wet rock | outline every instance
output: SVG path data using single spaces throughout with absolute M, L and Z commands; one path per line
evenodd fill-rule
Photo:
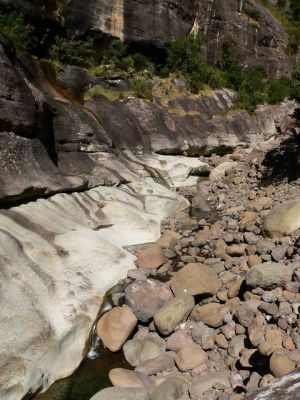
M 271 262 L 266 262 L 268 263 L 263 263 L 256 266 L 247 271 L 246 278 L 246 282 L 248 286 L 255 287 L 267 288 L 271 289 L 280 286 L 284 286 L 287 282 L 291 281 L 293 272 L 292 268 L 283 264 Z
M 137 320 L 131 309 L 126 305 L 121 306 L 123 307 L 116 307 L 111 310 L 102 316 L 98 322 L 96 328 L 97 333 L 103 342 L 103 344 L 113 352 L 120 350 L 125 342 L 131 334 L 137 324 Z
M 185 320 L 192 310 L 195 304 L 193 296 L 187 293 L 184 293 L 168 301 L 154 316 L 154 320 L 155 324 L 158 329 L 162 334 L 167 335 L 174 331 L 177 326 L 183 321 Z
M 183 394 L 183 388 L 182 388 L 184 381 L 181 379 L 177 377 L 170 377 L 160 384 L 151 394 L 151 400 L 179 400 Z
M 186 345 L 181 348 L 177 354 L 175 358 L 175 361 L 179 370 L 184 372 L 192 369 L 198 366 L 206 363 L 208 359 L 206 352 L 202 350 L 200 346 L 196 344 L 192 344 L 190 345 Z
M 146 390 L 141 388 L 128 388 L 110 387 L 112 388 L 107 388 L 102 390 L 94 395 L 90 400 L 150 400 L 150 396 Z
M 294 370 L 296 365 L 295 362 L 290 359 L 286 350 L 276 350 L 278 351 L 274 351 L 270 359 L 270 369 L 273 375 L 277 378 L 279 378 L 290 373 Z
M 162 306 L 168 301 L 173 298 L 172 292 L 170 290 L 166 285 L 156 280 L 149 279 L 141 282 L 140 281 L 136 281 L 132 283 L 125 288 L 125 299 L 126 303 L 130 306 L 138 320 L 145 322 L 149 321 Z
M 148 335 L 144 337 L 135 338 L 126 342 L 123 348 L 124 353 L 125 357 L 129 364 L 136 367 L 140 365 L 146 361 L 157 357 L 164 353 L 166 349 L 165 341 L 161 338 L 156 336 L 150 336 Z
M 218 303 L 209 303 L 204 305 L 197 305 L 194 309 L 190 316 L 190 319 L 197 322 L 202 322 L 207 325 L 214 328 L 219 327 L 223 324 L 225 315 L 228 311 L 227 307 Z
M 161 247 L 157 245 L 156 245 L 149 247 L 139 252 L 137 259 L 137 264 L 139 268 L 150 269 L 150 270 L 159 268 L 160 266 L 164 264 L 167 260 Z
M 178 295 L 183 292 L 186 292 L 192 295 L 202 295 L 206 294 L 211 295 L 215 294 L 220 289 L 222 285 L 221 281 L 211 267 L 198 263 L 193 264 L 189 264 L 176 273 L 171 282 L 171 288 L 175 295 Z

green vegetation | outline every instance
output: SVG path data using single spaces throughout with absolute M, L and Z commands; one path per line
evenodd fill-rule
M 291 84 L 291 96 L 300 102 L 300 63 L 298 63 L 295 68 L 292 75 Z
M 70 40 L 63 38 L 59 36 L 56 36 L 55 41 L 49 51 L 49 55 L 51 60 L 60 62 L 64 64 L 69 64 L 84 67 L 90 67 L 93 65 L 96 54 L 93 38 L 87 38 L 83 40 Z
M 18 12 L 14 12 L 6 13 L 0 12 L 0 31 L 15 43 L 16 50 L 19 55 L 25 55 L 29 54 L 32 50 L 34 45 L 33 33 L 33 29 L 30 25 L 25 23 L 23 14 Z

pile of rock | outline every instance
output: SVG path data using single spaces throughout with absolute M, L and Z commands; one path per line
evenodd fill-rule
M 296 186 L 283 182 L 279 188 L 270 187 L 260 188 L 259 180 L 260 172 L 253 153 L 245 150 L 223 158 L 215 156 L 208 161 L 215 166 L 209 181 L 199 184 L 197 188 L 181 190 L 185 195 L 194 197 L 194 205 L 207 208 L 207 203 L 202 201 L 201 196 L 222 211 L 218 220 L 190 218 L 186 213 L 177 213 L 164 222 L 161 239 L 156 244 L 137 252 L 137 269 L 129 271 L 124 293 L 117 297 L 121 303 L 104 315 L 97 324 L 97 332 L 106 347 L 113 351 L 122 350 L 133 370 L 112 369 L 109 376 L 114 388 L 105 389 L 94 396 L 94 400 L 144 399 L 161 400 L 187 399 L 198 400 L 237 400 L 267 385 L 274 379 L 289 373 L 300 366 L 300 344 L 299 323 L 300 301 L 300 255 L 297 230 L 300 226 L 300 202 L 295 201 L 280 204 L 282 198 L 300 197 L 300 191 Z

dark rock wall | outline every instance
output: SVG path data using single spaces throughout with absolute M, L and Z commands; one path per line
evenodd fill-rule
M 267 73 L 277 76 L 289 74 L 294 64 L 294 58 L 286 56 L 287 38 L 286 33 L 281 25 L 270 13 L 270 12 L 260 5 L 258 1 L 250 0 L 227 0 L 226 2 L 222 0 L 199 0 L 199 7 L 198 11 L 196 29 L 206 34 L 208 38 L 205 55 L 207 59 L 210 63 L 215 64 L 220 57 L 222 50 L 222 43 L 228 38 L 232 38 L 240 51 L 246 64 L 251 66 L 255 65 L 259 65 L 265 69 Z

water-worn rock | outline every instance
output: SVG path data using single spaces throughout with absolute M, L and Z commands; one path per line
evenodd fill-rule
M 225 176 L 225 174 L 228 174 L 234 171 L 238 168 L 238 163 L 233 161 L 228 161 L 220 164 L 215 168 L 211 171 L 209 178 L 211 182 L 222 180 Z
M 264 230 L 265 234 L 271 237 L 281 237 L 285 235 L 288 235 L 299 228 L 300 228 L 300 200 L 290 200 L 292 201 L 285 202 L 274 207 L 272 211 L 267 215 L 264 221 Z
M 186 319 L 192 310 L 195 304 L 193 296 L 187 293 L 184 293 L 168 301 L 154 316 L 154 320 L 155 324 L 158 329 L 162 334 L 167 335 L 171 333 L 179 324 L 181 322 Z
M 184 382 L 182 379 L 175 377 L 170 377 L 160 384 L 151 394 L 151 400 L 178 400 L 182 397 L 183 391 L 182 386 Z
M 110 388 L 107 388 L 102 390 L 94 395 L 90 400 L 150 400 L 150 396 L 146 390 L 142 388 L 125 388 L 114 387 Z
M 190 316 L 191 320 L 198 322 L 202 321 L 205 324 L 209 326 L 214 328 L 219 327 L 223 324 L 225 314 L 229 311 L 227 307 L 221 304 L 217 303 L 209 303 L 202 306 L 197 305 L 192 312 Z
M 216 294 L 221 287 L 222 283 L 212 268 L 202 264 L 198 263 L 190 264 L 187 265 L 183 268 L 178 271 L 174 276 L 171 281 L 171 288 L 175 295 L 178 295 L 183 292 L 186 292 L 192 295 L 205 295 L 203 294 L 211 295 Z
M 190 345 L 186 345 L 181 348 L 177 354 L 175 358 L 175 361 L 179 369 L 180 370 L 184 372 L 194 368 L 207 362 L 208 358 L 207 354 L 206 352 L 202 350 L 200 346 L 196 344 L 192 344 Z
M 151 388 L 153 385 L 153 383 L 149 377 L 139 372 L 134 371 L 121 368 L 114 368 L 109 371 L 109 378 L 113 386 L 127 388 Z
M 126 359 L 130 365 L 135 366 L 139 366 L 144 362 L 148 360 L 153 359 L 159 356 L 164 353 L 166 349 L 166 345 L 164 340 L 157 336 L 151 336 L 147 335 L 147 336 L 139 338 L 135 338 L 126 342 L 123 348 L 124 354 Z
M 137 324 L 137 320 L 131 309 L 126 305 L 121 306 L 123 307 L 116 307 L 109 311 L 101 317 L 97 324 L 96 329 L 98 335 L 103 342 L 104 346 L 113 352 L 120 350 L 125 342 L 128 338 Z
M 286 350 L 276 350 L 278 351 L 274 351 L 270 359 L 270 369 L 272 373 L 276 378 L 281 377 L 290 373 L 294 370 L 296 365 L 294 361 L 290 360 L 288 353 Z
M 125 299 L 126 303 L 130 306 L 138 320 L 145 322 L 149 321 L 160 308 L 169 300 L 173 298 L 171 290 L 164 284 L 156 280 L 150 279 L 141 282 L 140 281 L 136 281 L 128 285 L 125 289 Z
M 157 245 L 155 245 L 140 251 L 137 257 L 137 264 L 139 268 L 150 269 L 156 269 L 166 262 L 166 258 L 163 251 L 161 247 Z
M 165 352 L 167 353 L 162 354 L 155 358 L 150 359 L 145 361 L 136 368 L 135 370 L 146 375 L 154 375 L 160 372 L 171 368 L 174 366 L 174 362 L 175 354 L 174 352 Z
M 225 388 L 229 388 L 231 386 L 229 382 L 230 372 L 228 371 L 221 371 L 219 372 L 207 373 L 195 378 L 192 383 L 189 387 L 189 392 L 192 398 L 198 398 L 203 395 L 204 392 L 212 388 L 216 385 L 220 385 Z
M 293 272 L 292 268 L 283 264 L 272 262 L 266 262 L 253 267 L 247 272 L 246 277 L 246 282 L 248 286 L 254 287 L 258 287 L 270 289 L 282 286 L 287 283 L 291 281 Z

